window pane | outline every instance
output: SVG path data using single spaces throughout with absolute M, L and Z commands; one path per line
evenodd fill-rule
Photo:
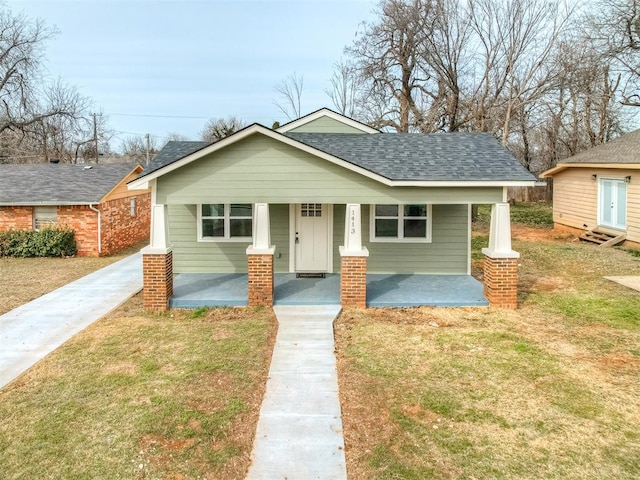
M 398 205 L 376 205 L 375 208 L 375 216 L 398 216 Z
M 202 219 L 202 233 L 203 237 L 224 237 L 224 219 Z
M 425 217 L 427 214 L 427 210 L 426 205 L 422 204 L 418 205 L 404 205 L 404 215 L 412 217 Z
M 375 237 L 398 237 L 398 221 L 394 219 L 375 219 Z
M 252 237 L 252 219 L 230 219 L 230 237 Z
M 252 204 L 231 204 L 230 211 L 231 209 L 230 216 L 235 217 L 241 216 L 250 217 L 252 216 Z
M 224 204 L 202 204 L 202 216 L 209 217 L 220 217 L 224 216 Z
M 404 238 L 426 238 L 426 220 L 412 220 L 404 219 Z

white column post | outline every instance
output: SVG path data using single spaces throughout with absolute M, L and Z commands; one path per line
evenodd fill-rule
M 247 249 L 246 254 L 274 254 L 276 247 L 271 245 L 270 232 L 269 205 L 266 203 L 258 203 L 254 205 L 253 224 L 253 233 L 252 244 Z
M 489 242 L 488 247 L 482 249 L 482 253 L 492 258 L 519 258 L 520 254 L 512 250 L 511 241 L 510 216 L 510 207 L 508 203 L 497 203 L 492 206 L 490 228 Z
M 360 204 L 346 204 L 345 222 L 344 245 L 339 247 L 340 255 L 343 256 L 363 256 L 368 257 L 369 253 L 367 248 L 362 246 L 361 221 L 361 208 Z
M 171 247 L 169 243 L 169 236 L 167 218 L 167 209 L 166 205 L 160 204 L 153 204 L 151 208 L 150 244 L 149 246 L 142 249 L 142 254 L 164 254 L 171 251 Z

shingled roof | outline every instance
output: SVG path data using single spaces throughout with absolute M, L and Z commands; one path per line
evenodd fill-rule
M 395 181 L 411 180 L 418 181 L 491 181 L 496 180 L 533 181 L 533 176 L 490 134 L 466 132 L 423 134 L 416 133 L 398 134 L 330 134 L 308 133 L 287 133 L 293 139 Z
M 597 146 L 561 161 L 558 163 L 590 163 L 599 164 L 603 163 L 612 164 L 640 164 L 640 128 L 601 145 Z
M 382 133 L 368 134 L 316 133 L 300 133 L 289 132 L 283 136 L 393 181 L 534 181 L 535 177 L 530 173 L 490 134 L 467 132 L 428 134 L 411 133 L 407 134 Z M 145 170 L 143 176 L 150 174 L 210 145 L 206 142 L 173 142 L 168 143 Z
M 120 182 L 128 175 L 133 172 L 137 165 L 125 164 L 110 164 L 85 166 L 81 165 L 59 164 L 1 164 L 0 169 L 0 205 L 76 205 L 98 203 Z

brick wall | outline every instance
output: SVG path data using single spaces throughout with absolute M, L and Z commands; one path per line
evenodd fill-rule
M 484 264 L 484 293 L 491 306 L 513 309 L 517 309 L 518 279 L 518 258 L 492 258 L 485 255 Z
M 148 238 L 150 233 L 150 216 L 151 212 L 150 199 L 150 193 L 107 201 L 100 205 L 102 220 L 102 255 L 107 255 L 128 247 Z M 131 198 L 135 198 L 135 215 L 131 216 Z
M 0 206 L 0 231 L 11 230 L 31 230 L 33 227 L 33 207 L 29 206 Z
M 273 254 L 248 254 L 248 302 L 249 306 L 273 306 L 274 279 L 273 264 Z
M 67 206 L 58 206 L 58 225 L 75 230 L 75 239 L 78 250 L 78 256 L 98 256 L 98 238 L 97 234 L 98 228 L 98 214 L 90 209 L 88 205 L 71 205 Z
M 349 307 L 366 308 L 366 283 L 367 257 L 363 256 L 343 256 L 341 260 L 341 302 L 343 307 Z
M 143 254 L 143 305 L 145 309 L 155 311 L 163 311 L 168 309 L 168 302 L 173 293 L 172 251 L 166 254 Z

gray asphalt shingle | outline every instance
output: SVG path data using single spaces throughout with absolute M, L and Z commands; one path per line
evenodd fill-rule
M 530 181 L 535 179 L 492 135 L 483 133 L 463 132 L 454 133 L 424 134 L 415 133 L 401 134 L 342 134 L 292 133 L 286 134 L 296 140 L 395 181 L 466 181 L 519 180 Z
M 91 165 L 90 169 L 82 165 L 58 164 L 1 164 L 0 169 L 0 205 L 65 205 L 97 203 L 128 174 L 133 171 L 136 165 L 128 164 L 117 164 Z
M 559 164 L 576 163 L 599 163 L 622 164 L 636 164 L 640 163 L 640 129 L 638 129 L 608 142 L 592 148 L 566 159 L 560 161 Z
M 294 140 L 394 181 L 534 181 L 535 177 L 530 173 L 490 134 L 466 132 L 431 134 L 395 134 L 389 133 L 365 134 L 298 133 L 290 132 L 285 135 Z M 151 173 L 211 144 L 207 142 L 168 142 L 142 174 Z

